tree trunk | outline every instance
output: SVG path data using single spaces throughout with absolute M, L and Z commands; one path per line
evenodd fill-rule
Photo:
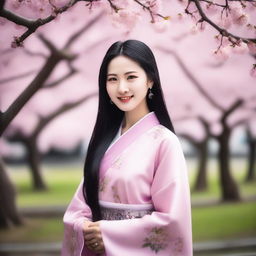
M 240 199 L 239 191 L 236 183 L 234 179 L 232 178 L 230 168 L 230 152 L 229 148 L 230 130 L 228 127 L 223 127 L 223 131 L 221 135 L 218 137 L 219 145 L 218 157 L 220 172 L 221 186 L 222 196 L 222 200 L 225 201 L 239 201 Z
M 32 181 L 34 190 L 38 190 L 42 191 L 43 190 L 47 190 L 47 186 L 43 179 L 41 172 L 40 165 L 40 155 L 36 146 L 36 143 L 34 139 L 33 138 L 29 138 L 25 140 L 25 145 L 27 149 L 27 154 L 28 164 L 30 168 L 32 177 Z
M 0 159 L 0 229 L 7 228 L 8 228 L 14 225 L 17 226 L 22 224 L 23 223 L 21 215 L 18 212 L 15 199 L 16 197 L 16 192 L 14 186 L 8 176 L 3 162 L 1 158 Z
M 256 164 L 256 158 L 255 160 L 256 152 L 256 141 L 253 137 L 250 131 L 247 128 L 247 132 L 248 150 L 248 167 L 247 174 L 245 180 L 245 182 L 250 182 L 255 180 Z
M 198 168 L 197 175 L 194 187 L 194 191 L 203 191 L 207 190 L 208 186 L 207 179 L 207 142 L 208 140 L 206 139 L 197 146 L 198 151 L 199 155 L 198 160 Z

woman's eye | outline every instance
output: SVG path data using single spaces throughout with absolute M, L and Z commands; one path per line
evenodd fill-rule
M 127 77 L 129 78 L 127 79 L 133 79 L 137 78 L 137 76 L 131 75 Z
M 114 77 L 110 77 L 110 79 L 109 77 L 107 81 L 111 82 L 114 81 L 118 80 Z

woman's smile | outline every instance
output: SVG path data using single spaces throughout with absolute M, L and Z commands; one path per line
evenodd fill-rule
M 130 100 L 133 96 L 132 94 L 132 96 L 118 97 L 118 98 L 122 103 L 126 103 L 130 101 Z

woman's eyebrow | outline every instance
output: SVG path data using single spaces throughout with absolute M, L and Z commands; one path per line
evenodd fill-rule
M 137 73 L 137 71 L 129 71 L 123 74 L 127 75 L 133 73 Z M 110 74 L 107 74 L 107 76 L 117 76 L 117 74 L 112 73 L 108 73 Z
M 107 76 L 118 76 L 116 74 L 110 73 L 111 74 L 107 74 Z
M 137 73 L 137 71 L 129 71 L 124 74 L 126 75 L 132 73 Z

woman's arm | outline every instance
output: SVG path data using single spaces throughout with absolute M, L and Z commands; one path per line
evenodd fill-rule
M 83 179 L 79 185 L 65 213 L 63 218 L 64 224 L 64 237 L 62 247 L 61 256 L 81 256 L 83 249 L 88 252 L 84 255 L 95 255 L 85 248 L 84 247 L 84 237 L 83 230 L 86 229 L 87 221 L 91 221 L 92 216 L 91 211 L 89 207 L 85 202 L 83 194 Z

